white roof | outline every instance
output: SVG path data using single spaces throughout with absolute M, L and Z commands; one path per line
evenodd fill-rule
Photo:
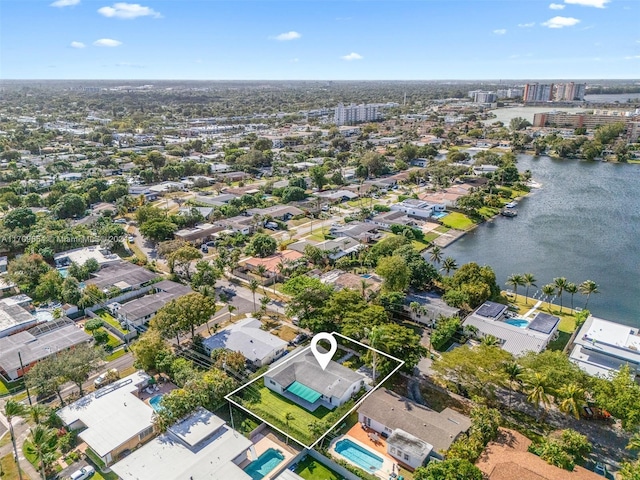
M 203 343 L 206 348 L 211 351 L 216 349 L 223 348 L 242 353 L 249 360 L 255 362 L 256 360 L 261 361 L 271 355 L 277 350 L 286 348 L 287 344 L 284 340 L 261 329 L 262 323 L 258 320 L 254 318 L 247 318 L 230 326 L 222 330 L 210 337 L 205 339 Z
M 122 379 L 115 383 L 102 388 L 59 410 L 57 414 L 67 426 L 79 421 L 88 428 L 78 434 L 101 458 L 152 425 L 153 409 L 132 393 L 138 391 L 138 386 L 147 383 L 150 377 L 141 370 Z
M 545 349 L 550 339 L 556 330 L 550 334 L 545 334 L 526 328 L 520 328 L 506 323 L 502 321 L 489 319 L 473 313 L 464 322 L 465 326 L 470 325 L 475 326 L 482 335 L 491 335 L 503 341 L 501 348 L 517 356 L 521 355 L 528 351 L 532 351 L 538 353 Z
M 251 480 L 250 476 L 241 470 L 232 460 L 241 455 L 239 461 L 245 458 L 244 454 L 252 445 L 251 441 L 226 425 L 216 416 L 205 410 L 200 410 L 164 434 L 153 440 L 110 467 L 121 479 L 126 480 L 217 480 L 221 479 L 244 480 Z M 211 432 L 193 448 L 185 443 L 172 433 L 177 428 L 181 431 Z M 210 426 L 220 425 L 213 430 Z
M 72 262 L 82 265 L 88 260 L 94 258 L 101 266 L 103 265 L 120 262 L 121 258 L 117 255 L 105 250 L 98 246 L 90 246 L 88 247 L 80 248 L 59 253 L 54 255 L 54 260 L 57 261 L 66 257 Z

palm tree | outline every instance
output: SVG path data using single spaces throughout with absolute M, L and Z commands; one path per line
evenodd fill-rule
M 55 459 L 54 453 L 57 447 L 57 439 L 56 432 L 54 429 L 40 425 L 37 425 L 31 429 L 30 428 L 29 443 L 24 445 L 25 452 L 36 456 L 39 460 L 42 479 L 46 480 L 46 466 L 50 465 Z
M 14 450 L 14 457 L 16 464 L 20 480 L 22 480 L 22 474 L 19 463 L 18 457 L 18 453 L 14 431 L 12 423 L 12 419 L 18 417 L 25 415 L 25 407 L 24 405 L 13 400 L 7 400 L 4 407 L 4 414 L 9 424 L 10 435 Z
M 442 250 L 439 246 L 435 246 L 431 249 L 430 260 L 433 263 L 437 263 L 439 264 L 442 260 Z
M 28 408 L 26 412 L 30 420 L 37 425 L 43 423 L 45 419 L 49 417 L 51 410 L 47 406 L 39 404 L 35 404 Z
M 527 400 L 538 408 L 542 405 L 545 410 L 550 403 L 549 395 L 547 392 L 548 387 L 547 384 L 547 377 L 539 372 L 536 372 L 525 377 L 524 382 L 526 388 L 525 392 L 527 395 Z M 544 410 L 540 411 L 541 415 Z
M 567 279 L 564 277 L 556 277 L 558 278 L 554 278 L 554 285 L 556 289 L 560 302 L 560 313 L 562 313 L 562 307 L 563 309 L 562 300 L 562 295 L 563 291 L 565 291 L 568 283 Z
M 515 362 L 510 362 L 504 365 L 504 370 L 507 375 L 507 380 L 508 378 L 510 392 L 509 393 L 509 407 L 510 409 L 512 396 L 514 382 L 519 383 L 523 371 L 522 367 Z
M 571 309 L 573 312 L 574 306 L 574 301 L 573 303 L 574 294 L 579 292 L 578 291 L 578 286 L 574 283 L 570 282 L 565 286 L 565 291 L 571 295 Z
M 441 270 L 446 272 L 446 273 L 448 277 L 449 273 L 453 270 L 456 270 L 458 267 L 457 263 L 454 258 L 450 257 L 446 257 L 443 262 L 442 265 Z
M 366 299 L 367 295 L 366 296 L 366 292 L 369 286 L 369 284 L 365 279 L 361 279 L 360 282 L 360 286 L 363 298 Z
M 266 265 L 260 264 L 257 268 L 258 275 L 260 276 L 262 287 L 263 285 L 263 293 L 266 293 L 264 289 L 264 278 L 267 271 L 267 270 L 265 266 Z
M 233 312 L 237 310 L 237 307 L 234 306 L 230 304 L 228 305 L 227 306 L 230 317 L 229 318 L 230 322 L 232 317 L 233 316 Z
M 522 285 L 523 287 L 524 285 L 524 280 L 522 275 L 518 274 L 512 274 L 507 278 L 506 282 L 508 285 L 512 285 L 514 288 L 514 292 L 515 296 L 514 301 L 517 301 L 517 287 Z
M 256 299 L 255 294 L 259 286 L 259 284 L 256 279 L 252 279 L 249 283 L 249 288 L 252 293 L 253 297 L 253 310 L 255 314 L 256 308 Z
M 383 338 L 381 330 L 378 326 L 375 326 L 370 329 L 366 329 L 369 341 L 370 346 L 375 349 Z M 372 352 L 372 365 L 373 374 L 372 376 L 374 384 L 376 379 L 377 353 L 374 349 Z
M 562 399 L 559 405 L 560 411 L 573 415 L 576 419 L 580 419 L 580 411 L 585 399 L 585 390 L 575 383 L 564 385 L 558 390 L 558 394 Z
M 523 283 L 523 284 L 526 288 L 526 291 L 525 296 L 526 294 L 525 304 L 528 304 L 528 291 L 530 286 L 537 286 L 535 282 L 537 281 L 535 277 L 532 273 L 526 273 L 522 275 Z
M 547 296 L 547 297 L 551 297 L 555 292 L 555 286 L 552 284 L 547 284 L 542 287 L 542 293 Z M 551 312 L 551 305 L 550 298 L 549 298 L 548 307 L 549 312 Z
M 593 294 L 600 293 L 598 289 L 598 285 L 594 281 L 590 280 L 586 280 L 579 285 L 579 289 L 580 293 L 587 296 L 587 299 L 585 303 L 584 309 L 588 308 L 587 307 L 590 295 Z
M 291 412 L 286 412 L 284 418 L 288 428 L 289 426 L 289 422 L 294 420 L 295 418 L 294 414 Z
M 494 336 L 489 334 L 484 336 L 483 337 L 481 341 L 482 344 L 486 346 L 495 346 L 499 345 L 499 341 L 497 337 Z

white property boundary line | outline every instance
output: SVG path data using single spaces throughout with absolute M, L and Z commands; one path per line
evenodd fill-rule
M 395 361 L 398 362 L 398 366 L 395 368 L 367 393 L 347 412 L 338 420 L 324 433 L 309 446 L 306 445 L 299 440 L 288 434 L 234 400 L 231 397 L 248 386 L 264 377 L 269 371 L 265 372 L 249 382 L 239 387 L 224 397 L 231 404 L 257 418 L 267 425 L 305 448 L 312 449 L 320 442 L 337 426 L 354 411 L 372 394 L 385 382 L 401 368 L 406 362 L 370 346 L 336 332 L 331 332 L 332 335 L 337 336 L 366 348 Z M 275 368 L 278 368 L 310 349 L 310 345 L 286 360 Z

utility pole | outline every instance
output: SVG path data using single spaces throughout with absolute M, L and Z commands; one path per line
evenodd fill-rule
M 22 362 L 21 353 L 19 350 L 18 353 L 19 361 L 23 377 L 25 373 L 24 371 L 24 367 Z M 32 406 L 32 402 L 30 397 L 30 393 L 27 384 L 26 380 L 25 382 L 25 386 L 28 397 L 29 405 Z

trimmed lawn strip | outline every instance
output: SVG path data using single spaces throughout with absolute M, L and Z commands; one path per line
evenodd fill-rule
M 19 478 L 17 466 L 13 458 L 13 453 L 9 453 L 0 459 L 0 470 L 2 473 L 2 478 L 6 480 L 16 480 Z M 22 470 L 22 476 L 23 480 L 30 480 L 30 477 Z
M 420 252 L 424 250 L 429 247 L 429 244 L 416 240 L 412 240 L 412 244 L 415 250 L 419 252 Z
M 473 227 L 476 224 L 470 218 L 463 214 L 458 212 L 452 212 L 441 220 L 443 224 L 454 229 L 466 231 Z
M 571 333 L 575 330 L 575 312 L 572 311 L 570 307 L 564 306 L 561 314 L 559 305 L 543 302 L 537 309 L 538 312 L 549 313 L 560 318 L 560 323 L 558 328 L 560 332 Z M 513 296 L 507 296 L 510 302 L 518 307 L 519 313 L 523 314 L 530 310 L 538 301 L 532 298 L 528 298 L 528 303 L 525 303 L 526 298 L 523 294 L 518 294 L 517 298 L 514 302 Z M 507 295 L 504 291 L 503 295 Z
M 296 466 L 294 472 L 306 480 L 344 480 L 344 478 L 309 455 L 305 459 Z
M 121 357 L 127 353 L 123 348 L 116 350 L 111 354 L 106 357 L 106 361 L 109 362 Z
M 440 226 L 435 228 L 434 230 L 435 232 L 444 233 L 448 232 L 451 228 L 446 226 L 447 225 L 440 225 Z
M 93 313 L 99 316 L 102 320 L 110 325 L 115 328 L 123 334 L 125 335 L 129 333 L 129 332 L 123 329 L 118 321 L 114 317 L 104 310 L 100 309 Z
M 440 236 L 438 233 L 436 233 L 437 229 L 435 229 L 436 231 L 428 232 L 430 233 L 425 234 L 423 240 L 430 243 L 431 242 Z

